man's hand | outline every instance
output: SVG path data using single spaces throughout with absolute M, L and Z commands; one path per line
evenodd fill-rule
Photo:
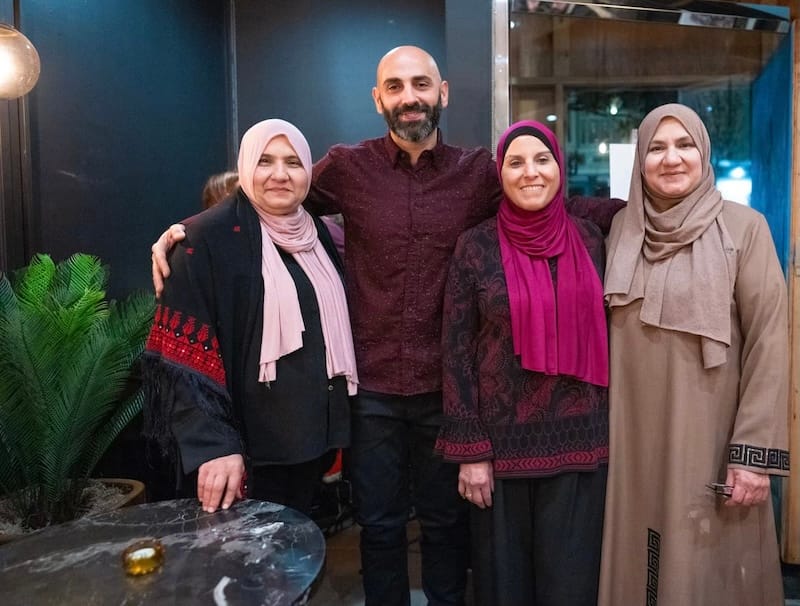
M 234 500 L 244 498 L 241 489 L 242 481 L 245 471 L 243 456 L 239 454 L 233 454 L 210 460 L 200 466 L 198 475 L 197 496 L 205 512 L 214 513 L 221 504 L 222 509 L 227 509 L 233 504 Z
M 170 268 L 167 259 L 168 254 L 175 244 L 185 238 L 185 227 L 181 224 L 173 224 L 167 229 L 151 247 L 152 273 L 153 283 L 156 297 L 160 297 L 164 288 L 164 280 L 170 275 Z
M 494 489 L 493 469 L 491 461 L 474 463 L 461 463 L 458 478 L 458 492 L 465 499 L 483 509 L 492 505 L 492 493 Z
M 726 484 L 733 487 L 731 496 L 725 501 L 725 505 L 732 506 L 749 506 L 761 504 L 770 496 L 770 482 L 769 475 L 757 473 L 741 469 L 729 468 L 727 472 Z

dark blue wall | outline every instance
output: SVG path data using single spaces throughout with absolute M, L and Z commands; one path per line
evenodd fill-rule
M 351 0 L 343 3 L 324 0 L 139 0 L 124 3 L 99 0 L 19 0 L 19 25 L 41 53 L 42 77 L 27 101 L 30 112 L 31 185 L 26 210 L 32 230 L 25 238 L 27 253 L 42 251 L 61 258 L 78 251 L 96 254 L 111 266 L 111 295 L 117 297 L 135 288 L 149 288 L 149 245 L 166 226 L 198 211 L 201 186 L 208 175 L 233 166 L 239 137 L 254 121 L 278 115 L 296 123 L 307 134 L 315 159 L 321 157 L 331 144 L 381 136 L 386 128 L 371 99 L 377 61 L 388 50 L 400 44 L 418 44 L 433 54 L 451 87 L 450 105 L 441 122 L 448 142 L 464 145 L 488 145 L 491 137 L 491 0 Z M 229 95 L 228 6 L 233 8 L 236 55 L 236 96 Z M 9 225 L 3 231 L 15 237 L 21 226 Z
M 395 46 L 409 44 L 423 47 L 435 57 L 445 78 L 447 70 L 443 0 L 350 0 L 346 2 L 331 2 L 324 0 L 286 0 L 278 2 L 266 2 L 262 0 L 237 0 L 235 4 L 239 135 L 257 121 L 271 117 L 281 117 L 295 123 L 308 138 L 314 158 L 319 159 L 333 143 L 352 142 L 383 135 L 386 129 L 383 119 L 376 111 L 371 95 L 377 63 L 383 54 Z
M 200 209 L 200 192 L 207 175 L 227 168 L 227 151 L 225 0 L 138 0 L 131 2 L 60 0 L 20 0 L 20 26 L 39 51 L 42 67 L 40 81 L 30 96 L 33 197 L 38 226 L 34 238 L 35 249 L 61 258 L 78 251 L 99 255 L 111 268 L 111 294 L 115 296 L 135 288 L 150 288 L 149 246 L 165 226 Z
M 450 91 L 450 102 L 448 122 L 449 129 L 448 140 L 452 144 L 467 147 L 481 146 L 490 148 L 492 137 L 493 52 L 492 43 L 492 23 L 493 11 L 492 0 L 446 0 L 446 33 Z
M 778 255 L 783 267 L 787 269 L 790 251 L 791 180 L 792 136 L 791 109 L 792 89 L 792 35 L 787 35 L 767 65 L 753 84 L 751 91 L 751 132 L 756 133 L 751 147 L 753 156 L 751 206 L 764 214 L 769 224 Z

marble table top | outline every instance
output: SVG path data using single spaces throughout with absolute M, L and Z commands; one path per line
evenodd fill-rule
M 0 604 L 159 605 L 163 604 L 270 605 L 305 604 L 312 583 L 320 572 L 325 556 L 325 542 L 322 533 L 312 521 L 300 513 L 280 505 L 252 500 L 239 501 L 231 509 L 210 514 L 203 512 L 196 499 L 182 499 L 129 507 L 51 527 L 0 547 Z M 135 541 L 147 538 L 159 539 L 166 550 L 162 568 L 148 575 L 133 577 L 127 575 L 122 564 L 122 552 Z

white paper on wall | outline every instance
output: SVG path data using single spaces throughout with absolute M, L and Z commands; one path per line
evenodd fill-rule
M 624 144 L 612 143 L 609 147 L 610 179 L 610 197 L 627 200 L 629 194 L 631 177 L 636 144 Z

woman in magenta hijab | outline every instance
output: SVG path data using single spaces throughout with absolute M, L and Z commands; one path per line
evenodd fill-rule
M 444 424 L 436 447 L 447 460 L 460 463 L 458 491 L 472 506 L 473 570 L 477 604 L 483 605 L 592 606 L 596 605 L 608 451 L 608 364 L 606 319 L 603 304 L 602 273 L 605 263 L 603 234 L 594 223 L 568 215 L 564 197 L 565 163 L 555 135 L 543 123 L 525 121 L 512 125 L 502 136 L 497 147 L 497 170 L 505 193 L 497 216 L 465 232 L 458 241 L 450 270 L 444 304 Z
M 247 496 L 280 503 L 308 513 L 327 452 L 349 445 L 349 395 L 356 393 L 357 378 L 348 312 L 341 277 L 341 265 L 327 229 L 301 207 L 310 187 L 312 163 L 310 149 L 300 130 L 286 121 L 275 119 L 258 122 L 243 135 L 238 158 L 239 188 L 236 195 L 187 221 L 186 238 L 176 247 L 171 260 L 173 274 L 160 300 L 145 354 L 147 397 L 145 428 L 178 463 L 177 477 L 187 476 L 205 510 L 227 509 L 236 498 Z

